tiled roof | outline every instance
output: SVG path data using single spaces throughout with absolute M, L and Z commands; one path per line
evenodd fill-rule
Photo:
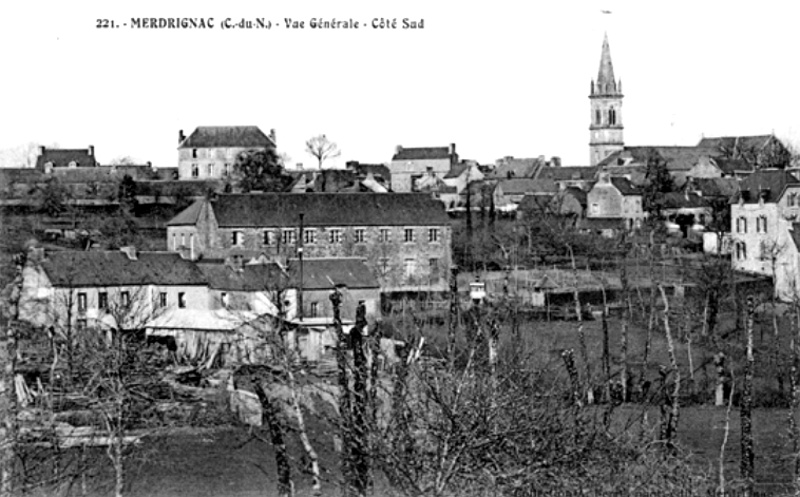
M 558 186 L 552 180 L 544 179 L 515 178 L 511 179 L 499 179 L 496 185 L 501 188 L 504 194 L 523 194 L 530 193 L 553 194 L 558 191 Z
M 211 289 L 219 290 L 253 292 L 269 290 L 276 290 L 286 286 L 287 277 L 278 264 L 245 264 L 238 270 L 224 263 L 206 263 L 200 260 L 196 265 L 202 272 Z
M 276 145 L 270 137 L 265 134 L 256 126 L 223 126 L 213 127 L 202 126 L 196 128 L 194 132 L 179 145 L 179 148 L 209 148 L 226 147 L 259 148 L 275 147 Z
M 393 155 L 392 161 L 409 160 L 420 160 L 443 159 L 451 159 L 450 148 L 448 147 L 423 147 L 419 148 L 401 148 Z
M 336 286 L 345 286 L 350 289 L 363 288 L 379 288 L 380 284 L 361 258 L 311 258 L 303 260 L 303 290 L 315 290 L 332 289 Z M 297 280 L 299 276 L 299 264 L 297 260 L 289 260 L 290 273 L 293 280 Z
M 751 174 L 740 183 L 740 193 L 743 197 L 745 203 L 757 203 L 762 192 L 768 192 L 767 196 L 763 201 L 770 202 L 776 202 L 782 194 L 785 188 L 789 185 L 800 185 L 800 180 L 784 170 L 772 169 L 762 169 Z
M 611 177 L 610 180 L 611 184 L 619 190 L 622 195 L 641 195 L 641 191 L 636 188 L 630 181 L 623 177 Z
M 44 170 L 44 165 L 50 161 L 54 167 L 68 167 L 70 163 L 74 161 L 78 167 L 95 167 L 97 164 L 95 157 L 90 154 L 90 149 L 45 149 L 43 154 L 38 156 L 36 165 L 37 169 Z
M 211 204 L 219 227 L 244 227 L 297 226 L 299 222 L 299 214 L 304 213 L 305 226 L 349 226 L 448 225 L 449 220 L 442 203 L 423 193 L 369 193 L 290 193 L 236 194 L 220 194 Z M 167 225 L 192 224 L 199 212 L 199 206 L 192 205 L 190 214 L 181 213 Z M 208 202 L 200 199 L 197 203 Z
M 126 254 L 120 251 L 64 251 L 48 253 L 41 264 L 53 286 L 86 287 L 159 284 L 157 285 L 205 285 L 205 279 L 201 271 L 190 261 L 184 259 L 175 253 L 159 252 L 144 252 L 138 253 L 135 260 L 130 259 Z

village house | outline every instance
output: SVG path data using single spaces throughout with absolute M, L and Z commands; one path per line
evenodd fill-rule
M 557 184 L 560 190 L 571 188 L 578 188 L 585 192 L 590 190 L 596 179 L 598 168 L 594 166 L 563 166 L 557 167 L 551 166 L 542 168 L 538 178 L 550 180 Z
M 626 178 L 612 177 L 606 173 L 601 173 L 600 178 L 587 194 L 587 201 L 588 207 L 587 218 L 604 218 L 623 219 L 627 229 L 640 229 L 645 216 L 642 206 L 642 196 L 640 191 L 631 184 Z
M 455 144 L 452 144 L 448 147 L 436 147 L 406 148 L 398 146 L 390 164 L 391 182 L 391 189 L 395 192 L 411 192 L 418 191 L 416 183 L 421 178 L 427 174 L 436 176 L 441 179 L 451 170 L 452 166 L 458 163 L 458 157 Z
M 512 156 L 506 156 L 496 160 L 494 170 L 486 177 L 492 179 L 532 178 L 537 178 L 540 172 L 547 164 L 544 156 L 540 156 L 536 158 L 516 158 Z
M 455 192 L 459 195 L 463 193 L 469 183 L 473 181 L 482 181 L 485 176 L 477 162 L 466 160 L 452 166 L 452 167 L 443 178 L 443 182 L 450 187 L 455 188 Z
M 221 194 L 212 200 L 204 199 L 196 202 L 167 223 L 167 245 L 169 250 L 184 253 L 191 259 L 202 257 L 220 258 L 235 257 L 248 258 L 261 254 L 278 261 L 296 257 L 301 241 L 306 258 L 361 257 L 377 277 L 383 292 L 445 291 L 451 262 L 451 229 L 443 205 L 428 194 L 416 193 L 388 194 L 384 193 L 284 194 L 265 193 L 261 194 Z M 303 234 L 298 237 L 303 214 Z
M 234 173 L 233 169 L 238 155 L 242 152 L 254 150 L 276 149 L 275 131 L 271 130 L 269 135 L 264 134 L 257 126 L 228 126 L 210 127 L 202 126 L 196 128 L 192 134 L 186 137 L 181 129 L 179 133 L 178 162 L 178 175 L 180 180 L 191 179 L 217 179 L 231 177 Z
M 209 308 L 209 292 L 203 273 L 194 264 L 173 252 L 138 252 L 131 246 L 118 251 L 60 251 L 46 252 L 39 250 L 33 252 L 23 273 L 23 292 L 21 308 L 24 320 L 38 326 L 120 328 L 137 328 L 146 320 L 169 308 L 202 310 Z
M 553 182 L 549 180 L 542 180 L 526 178 L 514 178 L 512 179 L 499 179 L 494 188 L 492 195 L 495 208 L 502 211 L 513 211 L 517 209 L 524 196 L 539 196 L 551 198 L 557 193 L 558 189 L 557 185 Z
M 774 277 L 775 294 L 782 299 L 791 300 L 797 297 L 797 287 L 800 276 L 796 241 L 800 239 L 796 226 L 800 220 L 800 180 L 784 170 L 758 170 L 741 182 L 740 191 L 731 207 L 731 230 L 733 246 L 733 266 L 735 270 Z

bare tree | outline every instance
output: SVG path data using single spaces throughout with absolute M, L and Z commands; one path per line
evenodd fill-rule
M 319 169 L 322 169 L 325 162 L 338 157 L 342 154 L 337 144 L 328 139 L 324 133 L 313 137 L 306 141 L 306 152 L 317 159 Z

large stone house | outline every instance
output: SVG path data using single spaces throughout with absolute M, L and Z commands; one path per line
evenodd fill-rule
M 640 227 L 645 217 L 642 205 L 642 196 L 640 191 L 631 184 L 627 179 L 619 177 L 611 177 L 606 173 L 601 173 L 600 178 L 587 194 L 587 218 L 612 218 L 625 220 L 624 221 L 629 230 Z
M 266 193 L 262 194 L 221 194 L 214 199 L 197 201 L 166 224 L 168 250 L 185 253 L 189 258 L 210 257 L 215 258 L 265 256 L 281 261 L 296 257 L 301 241 L 306 258 L 354 257 L 362 258 L 377 277 L 383 292 L 442 291 L 446 289 L 451 260 L 451 230 L 444 206 L 429 195 L 417 193 L 317 193 L 313 194 Z M 298 237 L 302 214 L 304 227 L 302 237 Z
M 798 295 L 798 283 L 800 276 L 798 261 L 797 243 L 800 239 L 800 231 L 797 227 L 800 220 L 800 180 L 784 170 L 759 170 L 741 182 L 740 191 L 731 207 L 731 228 L 733 260 L 733 269 L 774 277 L 775 294 L 781 299 L 792 300 Z
M 237 156 L 242 152 L 252 150 L 263 150 L 276 147 L 275 131 L 271 130 L 269 135 L 264 134 L 257 126 L 231 126 L 209 127 L 197 127 L 192 134 L 187 137 L 179 130 L 178 165 L 178 175 L 180 180 L 191 179 L 216 179 L 230 177 L 233 173 L 233 169 Z
M 448 147 L 434 147 L 406 148 L 398 146 L 390 164 L 391 180 L 391 189 L 395 192 L 411 192 L 418 191 L 416 185 L 417 181 L 426 175 L 434 175 L 442 180 L 458 161 L 458 156 L 455 149 L 455 143 Z

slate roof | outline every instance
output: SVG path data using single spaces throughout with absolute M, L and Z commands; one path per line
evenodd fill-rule
M 610 180 L 611 184 L 619 190 L 622 195 L 641 195 L 641 191 L 636 188 L 629 180 L 623 177 L 611 177 Z
M 388 182 L 391 178 L 391 172 L 388 166 L 381 164 L 363 164 L 356 161 L 349 161 L 346 166 L 361 175 L 365 175 L 372 173 L 374 177 L 378 178 L 379 177 Z
M 554 194 L 558 191 L 558 187 L 552 180 L 544 179 L 516 178 L 511 179 L 499 179 L 496 185 L 501 188 L 503 193 L 508 195 L 525 194 Z
M 173 196 L 177 195 L 194 196 L 204 196 L 210 190 L 216 191 L 221 189 L 222 185 L 222 180 L 156 180 L 152 181 L 136 181 L 136 192 L 137 196 Z
M 450 170 L 447 173 L 444 177 L 444 179 L 457 178 L 462 174 L 470 167 L 469 164 L 459 163 L 451 166 Z
M 251 194 L 220 194 L 210 204 L 220 227 L 293 227 L 299 225 L 299 214 L 304 212 L 304 222 L 306 226 L 328 227 L 333 226 L 395 226 L 399 225 L 438 226 L 450 224 L 442 203 L 423 193 L 368 193 L 273 193 Z M 170 226 L 195 224 L 202 203 L 207 200 L 199 200 L 166 224 Z
M 409 160 L 421 160 L 444 159 L 451 159 L 450 148 L 448 147 L 421 147 L 419 148 L 402 148 L 396 152 L 392 158 L 392 161 Z
M 698 208 L 708 207 L 708 203 L 707 200 L 700 196 L 692 193 L 688 194 L 676 192 L 671 192 L 664 195 L 663 200 L 663 207 L 667 209 Z
M 626 229 L 626 220 L 622 218 L 583 218 L 578 220 L 577 227 L 579 229 L 597 230 L 614 229 Z
M 539 178 L 541 179 L 546 178 L 555 181 L 578 180 L 591 180 L 595 178 L 599 167 L 593 166 L 569 166 L 555 167 L 551 166 L 542 168 Z
M 666 160 L 668 171 L 683 171 L 691 169 L 698 162 L 701 157 L 715 157 L 721 155 L 716 147 L 696 146 L 627 146 L 622 150 L 614 152 L 599 163 L 598 167 L 612 169 L 616 166 L 636 164 L 646 166 L 648 157 L 653 149 Z M 619 159 L 623 160 L 623 164 L 619 164 Z
M 713 160 L 723 173 L 728 174 L 734 174 L 738 172 L 751 172 L 755 170 L 755 166 L 747 161 L 740 159 L 732 159 L 719 157 Z
M 192 226 L 196 224 L 204 208 L 207 204 L 207 200 L 198 200 L 182 211 L 167 223 L 167 226 Z
M 53 285 L 57 287 L 93 287 L 154 284 L 161 285 L 205 285 L 205 278 L 195 264 L 182 258 L 179 254 L 164 252 L 142 252 L 137 254 L 137 260 L 132 260 L 122 251 L 64 251 L 48 253 L 40 264 Z
M 361 258 L 310 258 L 303 261 L 303 290 L 324 290 L 343 285 L 350 289 L 363 288 L 379 288 L 380 284 Z M 294 281 L 299 280 L 299 264 L 297 259 L 289 260 L 290 272 Z
M 495 169 L 491 176 L 498 179 L 503 178 L 532 178 L 536 177 L 541 169 L 544 167 L 544 161 L 539 158 L 518 158 L 508 157 L 499 160 Z
M 754 135 L 752 136 L 736 136 L 714 137 L 703 137 L 698 144 L 698 147 L 704 147 L 713 148 L 719 150 L 732 150 L 737 147 L 748 149 L 760 150 L 768 144 L 774 135 Z
M 740 183 L 740 195 L 742 195 L 745 203 L 757 203 L 762 192 L 769 191 L 768 195 L 764 200 L 767 202 L 776 202 L 780 197 L 785 189 L 789 185 L 800 185 L 800 180 L 785 170 L 771 169 L 762 169 L 751 174 Z
M 44 165 L 48 162 L 52 162 L 54 167 L 68 167 L 70 163 L 74 161 L 78 167 L 95 167 L 97 164 L 95 157 L 91 155 L 89 149 L 49 149 L 45 148 L 44 153 L 38 156 L 36 164 L 37 169 L 44 170 Z
M 186 138 L 177 148 L 211 148 L 226 147 L 259 148 L 275 147 L 276 145 L 270 137 L 265 134 L 256 126 L 202 126 L 196 128 L 193 133 Z
M 699 191 L 705 197 L 722 197 L 729 198 L 739 192 L 739 181 L 734 178 L 692 178 L 690 182 L 687 182 L 685 188 L 691 191 Z
M 207 263 L 202 261 L 197 261 L 197 266 L 203 274 L 210 288 L 217 290 L 253 292 L 264 291 L 271 288 L 278 289 L 285 286 L 288 281 L 287 276 L 277 264 L 246 264 L 238 270 L 224 263 Z

